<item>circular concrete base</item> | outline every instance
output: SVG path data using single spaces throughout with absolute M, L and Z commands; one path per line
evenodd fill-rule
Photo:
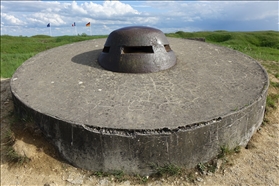
M 97 62 L 98 56 L 102 50 L 106 39 L 99 39 L 70 44 L 45 51 L 31 58 L 18 68 L 11 80 L 11 88 L 17 113 L 22 115 L 31 114 L 44 133 L 54 143 L 66 160 L 74 165 L 88 170 L 103 171 L 122 170 L 127 173 L 146 175 L 153 173 L 157 166 L 163 166 L 169 164 L 191 168 L 201 162 L 208 161 L 218 154 L 220 147 L 226 145 L 231 148 L 247 144 L 253 133 L 260 125 L 263 119 L 268 83 L 268 78 L 264 69 L 253 59 L 237 51 L 207 43 L 182 39 L 168 38 L 170 44 L 177 57 L 177 64 L 170 69 L 154 73 L 144 74 L 134 74 L 116 73 L 102 69 Z

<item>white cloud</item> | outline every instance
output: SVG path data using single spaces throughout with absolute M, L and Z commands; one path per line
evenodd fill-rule
M 278 28 L 278 2 L 243 2 L 227 1 L 223 2 L 209 1 L 124 1 L 97 1 L 93 2 L 71 1 L 31 1 L 1 1 L 1 29 L 6 35 L 12 26 L 26 26 L 25 30 L 29 29 L 33 32 L 22 32 L 34 35 L 45 31 L 48 23 L 53 27 L 58 28 L 52 32 L 57 35 L 68 34 L 73 34 L 72 23 L 76 22 L 78 33 L 87 33 L 89 29 L 85 27 L 86 22 L 91 22 L 92 29 L 94 29 L 94 34 L 107 34 L 113 30 L 126 26 L 139 25 L 155 27 L 168 32 L 182 30 L 187 31 L 209 30 L 220 29 L 232 29 L 243 30 L 256 29 L 269 30 Z
M 24 21 L 22 21 L 18 18 L 13 15 L 10 15 L 5 13 L 1 13 L 1 26 L 3 21 L 3 26 L 5 22 L 9 22 L 13 24 L 14 25 L 23 25 L 25 24 Z
M 133 14 L 139 14 L 138 11 L 134 10 L 130 5 L 122 3 L 118 1 L 105 1 L 103 5 L 105 11 L 103 12 L 106 12 L 108 16 L 118 15 Z
M 104 1 L 103 4 L 99 4 L 91 2 L 87 2 L 79 4 L 75 1 L 70 3 L 61 1 L 63 2 L 4 2 L 1 6 L 1 10 L 7 14 L 13 15 L 21 13 L 26 17 L 30 17 L 30 21 L 33 18 L 41 19 L 36 22 L 42 22 L 47 20 L 45 19 L 50 19 L 50 13 L 55 18 L 51 19 L 61 19 L 54 22 L 58 24 L 64 23 L 71 18 L 73 19 L 79 17 L 95 19 L 101 18 L 114 19 L 122 17 L 123 20 L 128 20 L 131 15 L 137 15 L 140 13 L 129 5 L 118 1 Z
M 144 24 L 148 24 L 152 25 L 156 24 L 159 20 L 159 19 L 158 17 L 154 17 L 150 16 L 151 17 L 140 17 L 136 18 L 134 22 L 132 23 L 135 24 L 139 24 L 137 23 Z
M 147 4 L 155 9 L 154 11 L 159 18 L 158 22 L 155 26 L 162 28 L 171 27 L 175 30 L 181 28 L 186 28 L 183 30 L 187 30 L 190 28 L 194 28 L 198 30 L 219 30 L 217 29 L 230 30 L 277 30 L 275 26 L 276 14 L 278 17 L 278 2 L 267 1 L 263 2 L 249 1 L 244 2 L 238 1 L 187 1 L 165 2 L 152 2 L 147 2 Z M 168 22 L 166 18 L 170 18 Z M 258 21 L 258 23 L 254 23 Z
M 72 1 L 71 7 L 72 11 L 76 14 L 86 15 L 87 13 L 87 11 L 83 8 L 77 5 L 78 4 L 74 1 L 73 3 Z
M 102 5 L 91 2 L 86 2 L 83 4 L 81 4 L 81 7 L 88 12 L 89 15 L 91 15 L 91 17 L 96 17 L 111 18 L 125 16 L 123 17 L 124 19 L 126 15 L 138 15 L 139 13 L 137 10 L 133 9 L 130 5 L 117 1 L 104 1 Z
M 33 14 L 29 17 L 25 18 L 29 21 L 35 23 L 39 23 L 45 25 L 50 22 L 51 24 L 52 25 L 57 26 L 66 24 L 67 23 L 63 20 L 63 16 L 62 18 L 59 14 L 46 13 L 36 13 L 34 14 Z
M 1 4 L 1 11 L 12 13 L 30 13 L 35 12 L 46 11 L 47 9 L 56 10 L 61 4 L 60 2 L 48 1 L 2 1 Z
M 232 2 L 221 3 L 223 4 L 220 8 L 220 12 L 225 16 L 219 17 L 222 19 L 228 19 L 228 18 L 241 21 L 259 20 L 266 19 L 278 15 L 278 6 L 277 2 L 252 2 L 248 1 L 244 2 Z
M 277 2 L 254 2 L 248 1 L 244 2 L 240 1 L 227 1 L 223 2 L 217 1 L 219 2 L 213 1 L 208 2 L 206 1 L 198 1 L 192 2 L 186 1 L 179 1 L 177 2 L 148 2 L 149 6 L 153 6 L 156 9 L 160 10 L 160 15 L 166 15 L 175 17 L 179 18 L 180 16 L 185 17 L 191 18 L 195 21 L 195 17 L 206 19 L 225 19 L 229 18 L 238 20 L 241 19 L 251 20 L 262 19 L 278 15 L 278 6 Z

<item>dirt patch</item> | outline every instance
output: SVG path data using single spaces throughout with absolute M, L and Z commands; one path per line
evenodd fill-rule
M 118 174 L 112 175 L 105 177 L 100 173 L 95 173 L 76 168 L 61 159 L 55 148 L 45 140 L 40 131 L 32 122 L 20 121 L 13 113 L 13 105 L 9 85 L 9 79 L 1 79 L 1 185 L 77 185 L 98 185 L 102 186 L 113 185 L 147 185 L 151 186 L 158 185 L 252 185 L 279 185 L 278 177 L 279 173 L 279 133 L 279 118 L 278 101 L 276 110 L 272 110 L 267 113 L 263 124 L 257 132 L 253 136 L 246 148 L 242 147 L 239 153 L 235 153 L 217 161 L 217 168 L 215 173 L 193 170 L 189 172 L 184 171 L 174 176 L 152 177 L 131 177 Z M 25 163 L 11 163 L 7 155 L 7 143 L 11 146 L 20 157 L 26 157 Z M 278 88 L 269 88 L 269 93 L 275 94 L 279 94 Z M 277 82 L 279 80 L 272 76 L 270 81 Z

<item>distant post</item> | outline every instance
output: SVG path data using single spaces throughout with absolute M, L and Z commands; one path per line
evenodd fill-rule
M 76 36 L 77 34 L 77 30 L 75 22 L 72 24 L 72 27 L 74 27 Z
M 47 27 L 49 27 L 49 31 L 51 37 L 52 36 L 50 22 L 49 24 L 48 22 Z
M 91 30 L 91 25 L 89 21 L 86 25 L 86 27 L 90 27 L 90 35 L 92 35 Z

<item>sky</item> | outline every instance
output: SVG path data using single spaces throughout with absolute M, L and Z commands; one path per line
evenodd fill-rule
M 279 14 L 278 1 L 177 1 L 129 1 L 125 0 L 121 1 L 28 1 L 15 1 L 1 0 L 1 35 L 25 36 L 42 35 L 40 34 L 54 36 L 83 34 L 92 35 L 106 35 L 115 30 L 123 27 L 132 26 L 147 26 L 159 29 L 165 33 L 181 31 L 189 32 L 222 30 L 233 31 L 247 31 L 274 30 L 278 31 L 279 21 L 278 23 Z M 90 27 L 84 26 L 90 22 Z M 71 25 L 75 23 L 76 27 Z M 50 23 L 50 27 L 46 26 Z

